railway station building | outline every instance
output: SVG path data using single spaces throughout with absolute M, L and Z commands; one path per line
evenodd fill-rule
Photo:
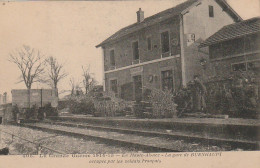
M 105 91 L 113 91 L 117 96 L 127 100 L 142 100 L 146 86 L 152 87 L 163 90 L 168 89 L 176 91 L 185 86 L 189 81 L 193 80 L 194 75 L 200 75 L 203 70 L 200 60 L 204 59 L 208 61 L 209 57 L 208 48 L 198 49 L 199 44 L 215 33 L 224 26 L 237 22 L 243 21 L 242 19 L 229 5 L 225 0 L 188 0 L 183 3 L 149 17 L 145 18 L 144 13 L 141 8 L 136 12 L 137 16 L 137 22 L 133 24 L 121 29 L 95 47 L 101 47 L 103 51 L 104 85 Z
M 209 47 L 209 59 L 212 66 L 212 72 L 215 76 L 219 76 L 226 77 L 234 72 L 251 72 L 255 74 L 259 81 L 260 77 L 259 75 L 260 65 L 260 18 L 257 17 L 246 20 L 225 26 L 217 32 L 201 43 L 200 48 Z

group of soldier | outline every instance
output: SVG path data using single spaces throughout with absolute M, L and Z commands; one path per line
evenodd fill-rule
M 223 81 L 219 82 L 212 82 L 210 87 L 208 83 L 203 83 L 199 76 L 194 76 L 194 80 L 188 83 L 187 87 L 183 89 L 182 95 L 181 97 L 183 102 L 182 105 L 183 111 L 200 112 L 211 112 L 208 110 L 212 109 L 215 111 L 219 111 L 219 113 L 226 113 L 229 111 L 245 111 L 245 112 L 249 110 L 253 111 L 257 110 L 257 106 L 259 106 L 259 97 L 258 95 L 259 91 L 258 87 L 257 82 L 253 79 L 240 78 L 231 80 L 225 85 Z

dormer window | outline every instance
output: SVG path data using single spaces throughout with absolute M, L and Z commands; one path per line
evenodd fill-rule
M 214 17 L 214 7 L 210 5 L 209 6 L 209 17 Z

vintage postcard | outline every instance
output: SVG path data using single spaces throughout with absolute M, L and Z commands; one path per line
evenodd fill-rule
M 260 0 L 170 0 L 152 1 L 148 0 L 92 1 L 0 1 L 0 167 L 136 167 L 253 167 L 259 167 L 260 89 Z

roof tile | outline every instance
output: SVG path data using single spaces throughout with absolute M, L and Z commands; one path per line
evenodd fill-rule
M 224 41 L 225 41 L 243 36 L 249 34 L 260 32 L 260 17 L 256 17 L 254 18 L 253 18 L 236 23 L 225 26 L 217 32 L 201 43 L 199 47 L 204 47 L 217 43 Z
M 119 38 L 126 35 L 130 33 L 132 33 L 143 28 L 159 22 L 168 18 L 178 15 L 184 10 L 186 9 L 193 4 L 199 1 L 200 0 L 189 0 L 174 7 L 163 11 L 152 16 L 145 18 L 144 21 L 143 21 L 139 23 L 135 23 L 126 27 L 121 29 L 111 36 L 98 45 L 96 46 L 98 47 L 106 43 Z
M 158 23 L 162 21 L 181 14 L 184 11 L 194 4 L 200 1 L 201 0 L 188 0 L 172 8 L 165 10 L 154 15 L 146 18 L 142 22 L 133 24 L 121 29 L 105 40 L 96 46 L 97 47 L 99 47 L 107 43 L 118 39 L 122 37 L 131 33 L 133 33 L 146 27 Z M 230 7 L 226 1 L 227 0 L 214 0 L 218 3 L 223 7 L 223 10 L 225 7 L 225 11 L 227 11 L 235 21 L 240 20 L 242 20 L 242 18 Z

